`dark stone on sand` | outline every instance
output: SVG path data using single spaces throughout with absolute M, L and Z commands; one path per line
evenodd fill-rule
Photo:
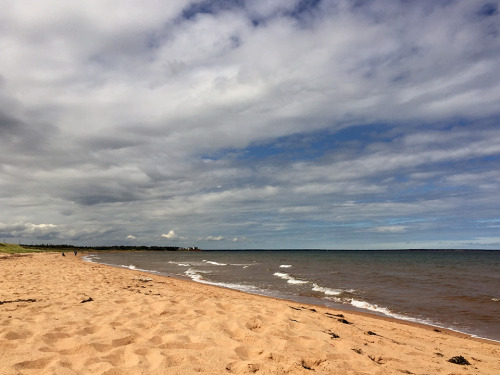
M 385 363 L 385 360 L 381 357 L 380 356 L 377 358 L 371 355 L 367 356 L 374 362 L 380 365 Z
M 369 332 L 365 332 L 369 335 L 376 335 L 377 337 L 377 334 L 372 331 L 367 331 Z
M 438 329 L 434 329 L 435 332 L 440 332 L 442 331 Z
M 329 336 L 330 334 L 331 339 L 341 338 L 340 337 L 340 336 L 333 332 L 324 332 L 327 333 Z
M 345 319 L 338 319 L 339 322 L 346 324 L 354 324 L 350 322 Z
M 83 303 L 94 301 L 92 297 L 87 298 L 89 299 L 83 300 L 80 302 Z
M 460 365 L 470 365 L 470 363 L 462 356 L 455 356 L 448 360 L 448 362 Z
M 301 364 L 304 369 L 309 370 L 313 370 L 314 372 L 314 369 L 307 365 L 303 359 L 301 363 Z
M 336 314 L 328 313 L 328 312 L 324 314 L 327 315 L 331 317 L 335 317 L 344 318 L 344 315 L 342 314 Z

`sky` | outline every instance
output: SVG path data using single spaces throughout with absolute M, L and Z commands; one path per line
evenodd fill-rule
M 205 249 L 311 249 L 479 248 L 500 250 L 500 1 L 466 0 L 253 0 L 171 1 L 149 0 L 67 0 L 0 0 L 0 242 L 32 244 L 195 246 Z

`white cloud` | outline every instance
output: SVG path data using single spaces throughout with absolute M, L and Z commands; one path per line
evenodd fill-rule
M 205 239 L 205 240 L 210 241 L 221 241 L 225 240 L 225 237 L 221 235 L 217 236 L 207 236 Z
M 137 237 L 133 235 L 129 235 L 125 238 L 128 239 L 135 240 Z
M 230 240 L 234 243 L 241 242 L 251 242 L 248 238 L 244 237 L 235 237 Z
M 0 235 L 18 239 L 21 243 L 24 239 L 29 239 L 33 241 L 46 241 L 50 240 L 67 241 L 84 241 L 105 235 L 112 235 L 113 230 L 107 227 L 101 225 L 95 226 L 89 226 L 75 227 L 71 225 L 47 224 L 36 224 L 20 221 L 13 223 L 0 223 Z
M 167 234 L 164 233 L 160 236 L 163 238 L 165 238 L 171 240 L 177 239 L 181 239 L 181 237 L 180 237 L 176 234 L 174 230 L 170 230 Z
M 372 231 L 386 233 L 397 233 L 406 232 L 406 226 L 399 225 L 396 225 L 392 226 L 380 226 L 369 229 Z
M 51 237 L 55 237 L 60 235 L 63 230 L 63 226 L 52 224 L 39 224 L 27 223 L 20 221 L 12 224 L 0 223 L 0 231 L 3 235 L 7 235 L 17 237 L 29 237 L 27 238 L 40 237 L 44 238 Z

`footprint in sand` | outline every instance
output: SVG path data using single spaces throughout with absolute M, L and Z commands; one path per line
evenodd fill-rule
M 262 327 L 262 322 L 259 318 L 253 317 L 246 323 L 246 328 L 252 331 L 255 331 Z
M 15 367 L 20 370 L 22 369 L 31 370 L 31 369 L 35 370 L 39 370 L 45 368 L 53 359 L 53 357 L 47 357 L 43 358 L 39 358 L 35 360 L 26 361 L 20 362 L 15 364 Z
M 10 340 L 20 340 L 32 337 L 33 333 L 30 331 L 26 329 L 19 329 L 15 331 L 8 331 L 4 336 L 5 339 Z
M 118 366 L 124 362 L 124 350 L 120 348 L 120 349 L 113 350 L 111 353 L 105 356 L 101 357 L 101 361 L 110 363 L 114 366 Z
M 124 346 L 129 345 L 135 342 L 135 337 L 130 335 L 119 339 L 112 340 L 112 344 L 110 344 L 114 347 Z
M 43 342 L 47 344 L 53 344 L 58 341 L 64 339 L 73 337 L 71 335 L 63 332 L 58 331 L 60 330 L 55 330 L 55 332 L 50 332 L 43 335 L 42 338 Z
M 260 365 L 252 363 L 247 361 L 243 362 L 232 362 L 226 365 L 226 370 L 231 373 L 256 373 L 260 370 Z

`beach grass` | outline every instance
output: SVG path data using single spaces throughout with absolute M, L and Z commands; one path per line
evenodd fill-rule
M 0 244 L 0 253 L 25 253 L 38 252 L 42 252 L 42 250 L 31 248 L 25 248 L 17 244 L 1 243 Z

